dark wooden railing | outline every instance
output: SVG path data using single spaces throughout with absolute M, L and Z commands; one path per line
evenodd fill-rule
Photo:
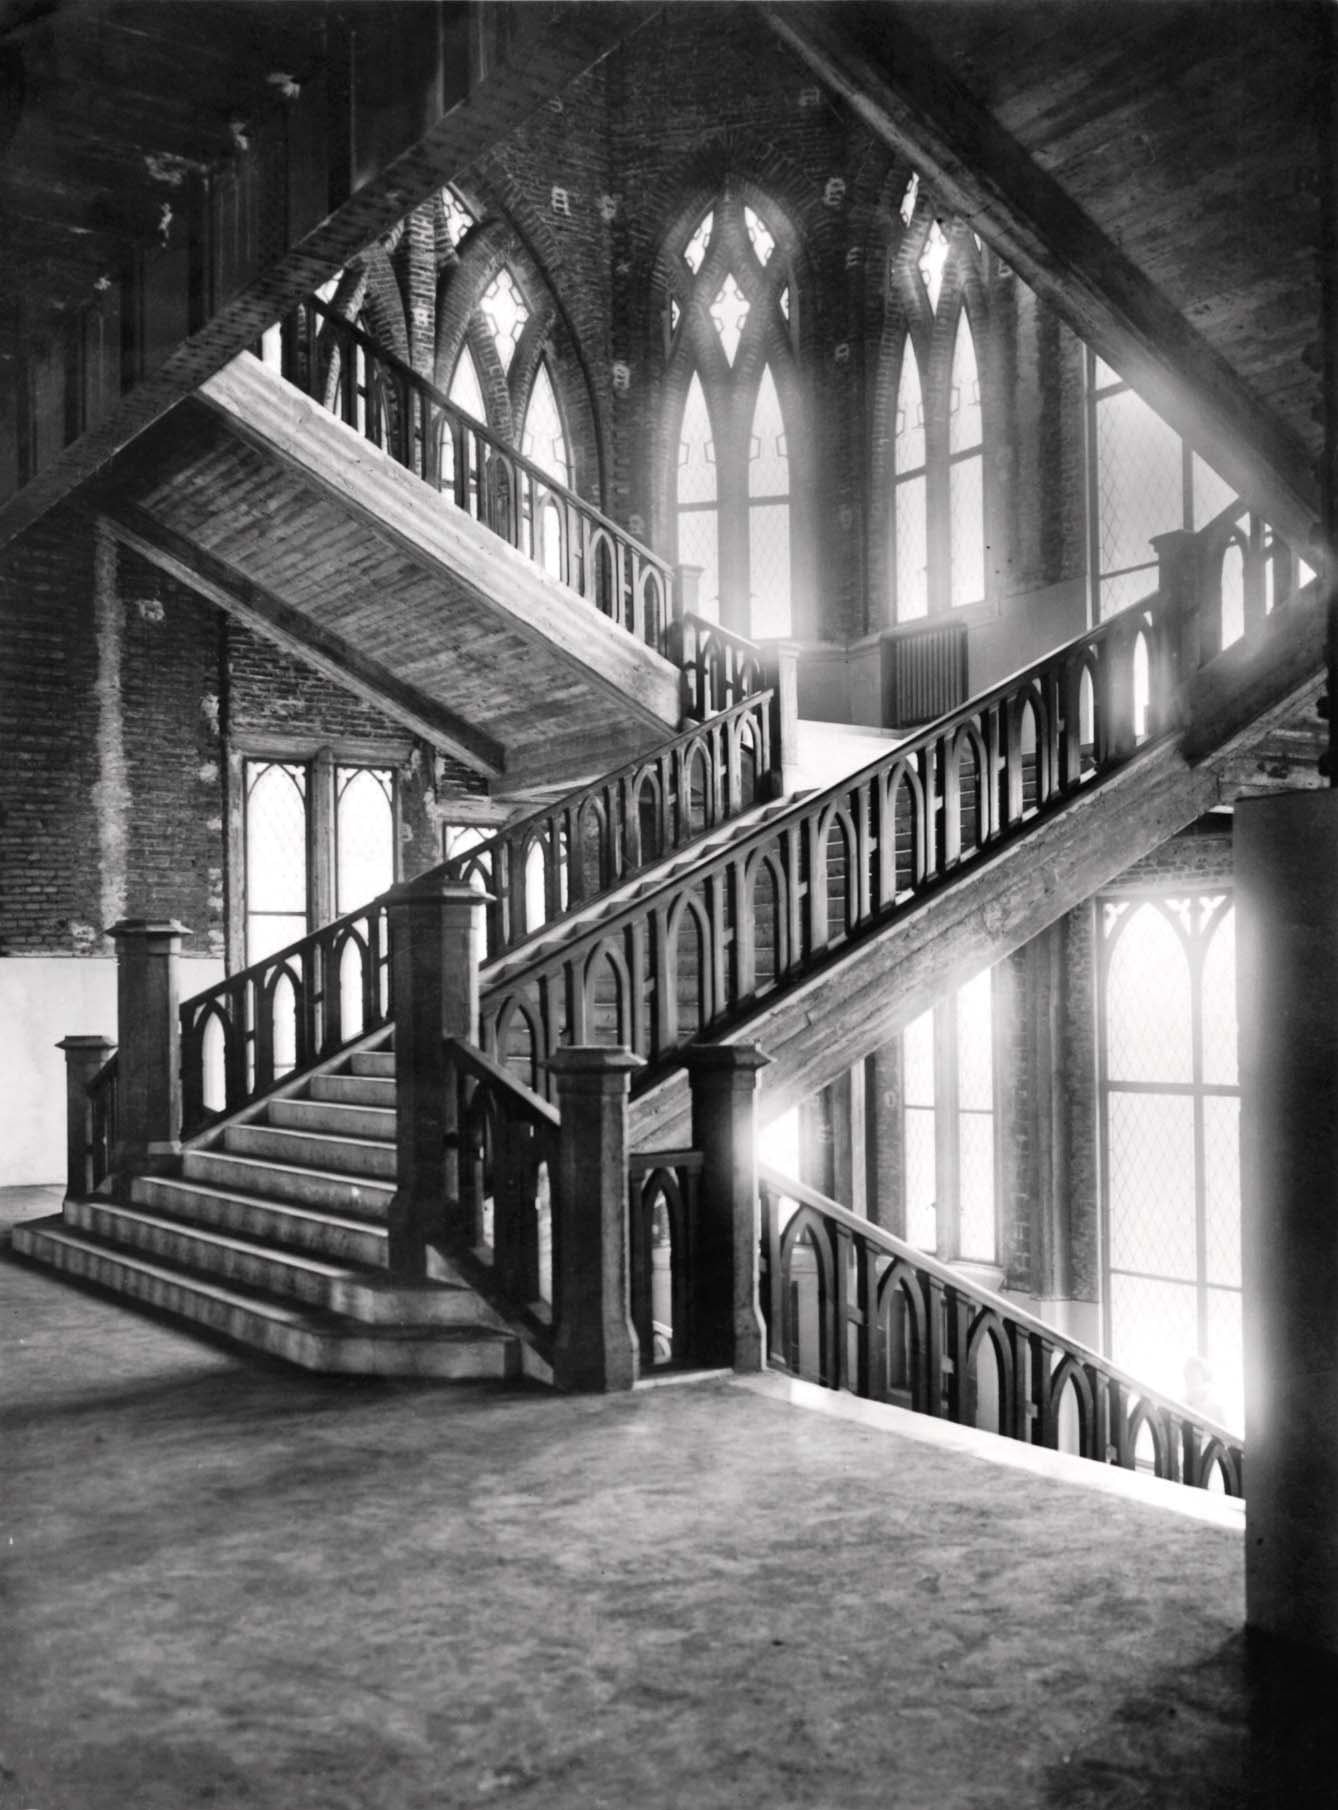
M 1173 730 L 1178 709 L 1176 619 L 1160 597 L 1122 613 L 939 720 L 853 776 L 796 804 L 550 950 L 484 989 L 481 1038 L 488 1049 L 539 1090 L 545 1063 L 563 1042 L 626 1044 L 649 1063 L 638 1084 L 651 1082 L 686 1039 L 720 1027 L 851 939 L 889 921 L 987 853 L 1026 834 L 1080 791 L 1101 783 L 1148 744 Z
M 440 390 L 367 335 L 312 296 L 281 322 L 281 369 L 284 377 L 627 631 L 662 653 L 668 650 L 674 602 L 671 568 L 648 548 L 454 404 Z
M 388 923 L 384 896 L 336 920 L 184 1002 L 180 1010 L 183 1135 L 190 1136 L 254 1100 L 285 1079 L 328 1058 L 359 1037 L 388 1023 L 391 1009 Z
M 540 1349 L 550 1355 L 554 1239 L 561 1235 L 551 1208 L 560 1123 L 558 1112 L 481 1052 L 462 1040 L 446 1038 L 447 1086 L 452 1100 L 458 1152 L 458 1187 L 467 1244 L 489 1265 L 498 1292 L 532 1317 L 531 1330 Z
M 692 1282 L 697 1261 L 699 1188 L 703 1158 L 697 1150 L 640 1151 L 630 1156 L 628 1166 L 628 1217 L 632 1320 L 638 1336 L 642 1373 L 667 1366 L 686 1367 L 697 1361 Z
M 685 682 L 685 715 L 702 721 L 741 702 L 770 682 L 764 672 L 762 655 L 756 644 L 691 611 L 684 611 L 672 625 L 667 651 L 669 658 L 683 670 Z
M 1202 1488 L 1216 1482 L 1230 1496 L 1243 1495 L 1243 1442 L 1226 1428 L 1137 1381 L 1094 1351 L 810 1189 L 764 1167 L 761 1172 L 761 1297 L 771 1365 L 821 1384 L 1056 1450 L 1064 1422 L 1072 1428 L 1078 1456 L 1132 1468 L 1145 1462 L 1139 1449 L 1145 1437 L 1156 1476 Z
M 86 1175 L 89 1191 L 95 1190 L 115 1171 L 116 1149 L 119 1134 L 120 1080 L 118 1054 L 113 1054 L 88 1084 L 88 1134 Z
M 444 872 L 455 879 L 475 882 L 492 896 L 486 912 L 488 960 L 495 958 L 772 795 L 779 766 L 779 726 L 774 719 L 774 692 L 760 691 L 616 771 L 546 807 L 510 823 L 495 836 L 445 863 Z

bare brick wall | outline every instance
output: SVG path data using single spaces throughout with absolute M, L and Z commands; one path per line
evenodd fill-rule
M 98 777 L 95 727 L 90 704 L 98 666 L 91 611 L 92 534 L 89 523 L 71 507 L 53 513 L 0 556 L 0 627 L 5 652 L 0 664 L 0 954 L 89 952 L 100 939 L 99 842 L 93 787 Z

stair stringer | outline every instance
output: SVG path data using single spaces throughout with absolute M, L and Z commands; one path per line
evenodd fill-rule
M 815 962 L 809 971 L 763 997 L 709 1041 L 732 1044 L 755 1041 L 772 1060 L 759 1074 L 758 1113 L 763 1125 L 822 1088 L 883 1045 L 945 993 L 1025 944 L 1223 800 L 1224 775 L 1249 746 L 1312 700 L 1324 673 L 1327 594 L 1317 582 L 1269 618 L 1249 641 L 1236 643 L 1195 674 L 1184 694 L 1184 731 L 1146 748 L 1090 789 L 1073 794 L 1053 814 L 1036 820 L 1030 831 L 971 861 L 914 904 Z M 691 1119 L 687 1076 L 680 1066 L 632 1100 L 630 1133 L 644 1149 L 689 1144 Z

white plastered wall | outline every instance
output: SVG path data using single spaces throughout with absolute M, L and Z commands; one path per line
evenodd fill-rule
M 0 960 L 0 1151 L 0 1186 L 63 1183 L 65 1172 L 65 1058 L 55 1044 L 70 1034 L 100 1034 L 116 1039 L 116 963 L 112 957 L 15 957 Z M 223 978 L 223 964 L 217 957 L 182 957 L 181 992 L 186 998 Z

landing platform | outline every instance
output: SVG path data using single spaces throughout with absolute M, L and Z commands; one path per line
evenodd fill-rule
M 0 1660 L 0 1810 L 172 1810 L 207 1802 L 234 1810 L 475 1810 L 494 1803 L 557 1810 L 1029 1806 L 1223 1806 L 1307 1804 L 1308 1761 L 1259 1724 L 1242 1648 L 1241 1534 L 805 1408 L 721 1381 L 605 1399 L 321 1379 L 238 1360 L 0 1255 L 0 1562 L 6 1577 Z M 0 1196 L 0 1217 L 53 1209 L 31 1189 Z

